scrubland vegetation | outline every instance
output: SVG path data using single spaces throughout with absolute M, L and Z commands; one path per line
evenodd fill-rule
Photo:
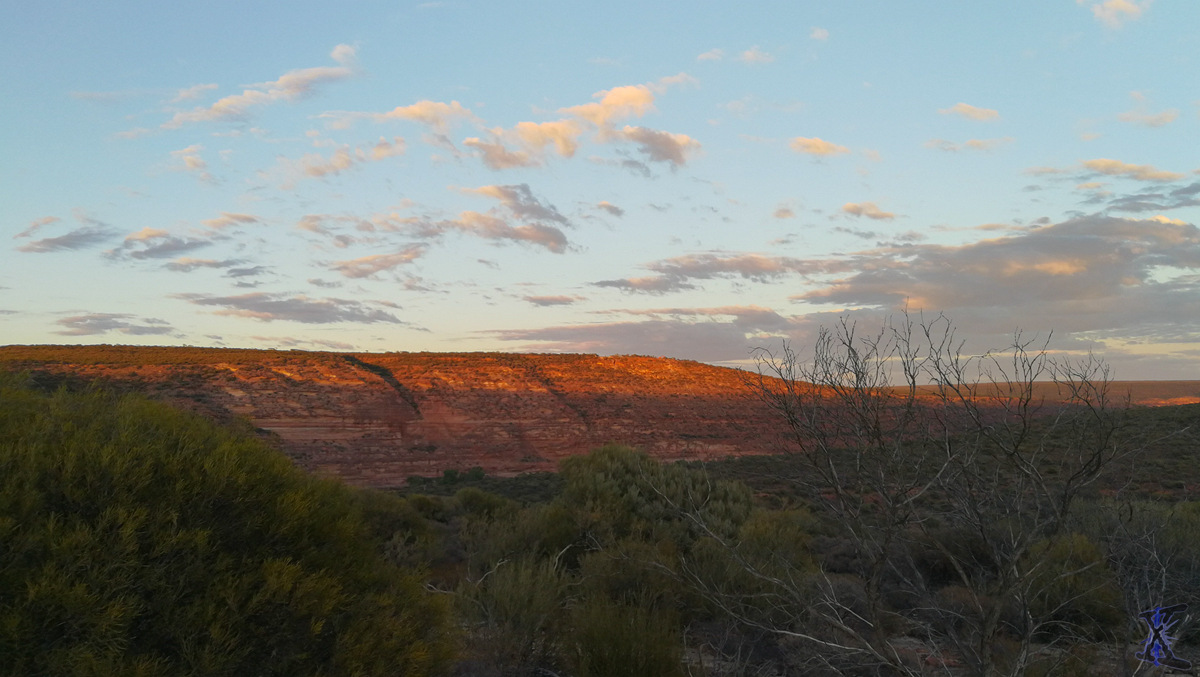
M 502 480 L 458 469 L 394 492 L 357 490 L 302 474 L 245 429 L 224 428 L 138 397 L 93 390 L 39 391 L 18 375 L 0 379 L 0 675 L 573 675 L 1147 675 L 1133 655 L 1147 631 L 1136 614 L 1155 605 L 1187 603 L 1200 610 L 1199 405 L 1127 411 L 1104 390 L 1105 374 L 1095 362 L 1061 363 L 1022 342 L 986 363 L 985 381 L 1013 386 L 984 396 L 938 325 L 902 325 L 863 339 L 846 326 L 823 335 L 812 362 L 764 355 L 763 370 L 782 378 L 759 383 L 797 443 L 796 454 L 699 464 L 662 464 L 633 449 L 611 445 L 563 462 L 559 472 Z M 938 396 L 886 379 L 897 361 L 941 376 Z M 1065 404 L 1043 409 L 1022 385 L 1049 378 L 1069 390 Z M 1200 660 L 1200 632 L 1190 619 L 1175 627 L 1177 653 Z

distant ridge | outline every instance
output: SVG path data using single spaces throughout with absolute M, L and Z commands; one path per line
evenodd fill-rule
M 95 345 L 91 346 L 0 346 L 0 369 L 28 370 L 49 383 L 101 381 L 173 403 L 221 420 L 244 415 L 261 429 L 277 436 L 280 448 L 304 468 L 366 486 L 397 486 L 413 475 L 432 475 L 479 466 L 492 475 L 554 469 L 560 459 L 612 441 L 636 446 L 661 459 L 708 459 L 784 451 L 780 421 L 745 384 L 746 372 L 696 362 L 654 357 L 503 353 L 354 353 L 242 349 Z M 1200 381 L 1133 381 L 1114 383 L 1114 396 L 1128 391 L 1134 404 L 1149 406 L 1200 402 Z M 1039 391 L 1052 401 L 1055 397 L 1049 384 L 1039 384 Z
M 244 415 L 258 427 L 277 436 L 282 449 L 302 467 L 362 485 L 391 486 L 402 484 L 408 476 L 441 474 L 445 470 L 480 466 L 490 473 L 503 474 L 556 469 L 558 460 L 612 441 L 637 446 L 662 459 L 711 459 L 734 455 L 773 453 L 782 450 L 777 417 L 744 385 L 745 374 L 737 370 L 666 358 L 561 354 L 467 353 L 346 353 L 240 349 L 113 346 L 0 346 L 0 368 L 31 371 L 41 379 L 83 382 L 98 380 L 180 405 L 220 420 Z

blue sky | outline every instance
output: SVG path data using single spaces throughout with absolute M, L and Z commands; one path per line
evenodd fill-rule
M 1044 0 L 1000 3 L 792 2 L 732 3 L 379 2 L 340 3 L 38 2 L 10 6 L 0 32 L 5 89 L 0 130 L 0 343 L 113 343 L 326 349 L 636 353 L 737 365 L 753 347 L 811 340 L 815 328 L 846 314 L 869 326 L 905 307 L 951 316 L 973 350 L 1004 346 L 1015 329 L 1053 338 L 1057 350 L 1102 354 L 1123 379 L 1200 377 L 1200 42 L 1200 3 L 1178 0 Z

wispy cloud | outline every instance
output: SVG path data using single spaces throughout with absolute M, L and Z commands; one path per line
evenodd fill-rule
M 207 183 L 215 183 L 215 178 L 208 170 L 207 162 L 201 157 L 200 152 L 204 149 L 203 145 L 194 144 L 185 148 L 170 152 L 171 156 L 177 159 L 181 163 L 172 168 L 192 173 L 200 180 Z
M 723 59 L 724 55 L 724 51 L 718 48 L 714 48 L 698 55 L 696 58 L 697 61 L 718 61 Z
M 1165 126 L 1176 120 L 1180 113 L 1178 109 L 1171 108 L 1157 113 L 1148 112 L 1145 102 L 1145 97 L 1141 92 L 1135 91 L 1130 95 L 1135 101 L 1134 109 L 1117 115 L 1120 121 L 1147 127 L 1156 128 Z
M 603 210 L 613 216 L 621 217 L 625 214 L 625 210 L 606 201 L 602 201 L 594 205 L 599 209 Z
M 1093 0 L 1077 0 L 1077 4 L 1089 7 L 1097 20 L 1112 28 L 1118 28 L 1130 21 L 1138 19 L 1151 5 L 1152 0 L 1104 0 L 1100 2 Z
M 176 94 L 168 103 L 178 103 L 186 101 L 194 100 L 200 97 L 203 92 L 218 89 L 218 84 L 199 84 L 185 88 L 179 89 Z
M 764 281 L 790 274 L 812 274 L 825 271 L 825 265 L 818 262 L 787 257 L 774 257 L 748 253 L 702 253 L 670 258 L 651 263 L 645 266 L 657 276 L 596 281 L 595 286 L 614 288 L 637 292 L 664 293 L 694 288 L 691 279 L 738 278 L 759 281 Z
M 801 137 L 795 137 L 789 144 L 791 148 L 795 152 L 819 156 L 831 156 L 841 154 L 846 154 L 850 152 L 849 148 L 815 137 L 811 138 Z
M 331 58 L 340 65 L 293 70 L 272 81 L 248 86 L 242 93 L 221 98 L 210 106 L 176 112 L 173 117 L 161 126 L 166 129 L 177 129 L 187 124 L 202 122 L 240 122 L 248 120 L 252 110 L 282 101 L 295 101 L 312 94 L 319 85 L 348 79 L 357 73 L 354 63 L 355 49 L 347 45 L 338 45 L 331 53 Z
M 973 120 L 982 121 L 992 121 L 1000 118 L 998 110 L 977 107 L 966 103 L 959 102 L 949 108 L 943 109 L 939 109 L 939 113 L 946 115 L 956 115 Z
M 479 119 L 469 110 L 455 100 L 448 103 L 429 100 L 421 100 L 406 106 L 398 106 L 390 111 L 380 113 L 364 112 L 338 111 L 322 113 L 319 117 L 328 120 L 331 127 L 341 129 L 347 128 L 354 120 L 364 119 L 379 123 L 391 121 L 407 121 L 416 122 L 425 126 L 435 133 L 444 135 L 448 133 L 452 125 L 459 120 L 478 123 Z
M 410 264 L 423 255 L 426 249 L 425 245 L 413 244 L 391 253 L 370 255 L 353 259 L 336 262 L 331 269 L 349 278 L 365 278 L 372 277 L 381 272 L 390 271 L 400 266 Z
M 926 147 L 940 150 L 948 152 L 957 152 L 965 150 L 982 151 L 990 151 L 1001 146 L 1009 144 L 1013 141 L 1013 137 L 1002 137 L 1004 138 L 982 139 L 970 139 L 962 143 L 958 143 L 942 139 L 933 139 L 925 143 Z
M 531 304 L 542 307 L 572 305 L 583 299 L 581 297 L 560 295 L 540 296 L 528 295 L 521 298 Z
M 98 313 L 89 313 L 62 318 L 55 322 L 64 329 L 54 332 L 61 335 L 75 336 L 94 335 L 116 332 L 127 335 L 161 335 L 175 332 L 174 328 L 164 320 L 152 318 L 134 320 L 132 315 L 126 314 Z
M 221 308 L 215 314 L 250 318 L 265 321 L 290 321 L 309 324 L 325 324 L 343 322 L 370 324 L 377 323 L 402 323 L 392 314 L 352 299 L 330 298 L 312 298 L 302 294 L 294 295 L 275 293 L 258 292 L 232 296 L 215 296 L 204 294 L 178 294 L 173 296 L 200 306 Z
M 744 63 L 753 64 L 763 64 L 773 62 L 775 57 L 762 50 L 759 46 L 755 45 L 739 54 L 737 58 Z
M 292 176 L 285 184 L 285 188 L 291 188 L 294 184 L 294 177 L 299 176 L 314 178 L 338 175 L 363 163 L 377 162 L 389 158 L 403 155 L 406 149 L 405 140 L 399 136 L 389 140 L 381 136 L 374 145 L 353 147 L 347 146 L 340 147 L 327 157 L 318 153 L 305 154 L 297 160 L 281 159 L 281 163 Z
M 1112 159 L 1102 158 L 1084 161 L 1081 166 L 1101 174 L 1130 178 L 1142 181 L 1165 182 L 1184 178 L 1184 174 L 1158 169 L 1150 165 L 1136 165 Z
M 824 41 L 828 40 L 830 33 L 826 28 L 815 27 L 811 29 L 809 36 L 811 40 Z
M 39 230 L 43 227 L 62 220 L 58 217 L 54 216 L 47 216 L 31 221 L 25 229 L 13 236 L 13 239 L 17 239 L 29 237 Z
M 845 203 L 840 210 L 844 213 L 855 216 L 864 217 L 875 220 L 891 220 L 895 218 L 896 214 L 882 210 L 873 202 L 865 202 L 861 203 Z
M 130 257 L 136 259 L 169 258 L 212 245 L 211 240 L 200 238 L 186 238 L 173 235 L 164 230 L 147 227 L 140 231 L 127 235 L 120 247 L 106 253 L 111 258 Z
M 116 234 L 114 230 L 106 226 L 98 225 L 80 227 L 61 236 L 47 238 L 31 241 L 17 249 L 22 252 L 41 253 L 76 250 L 87 248 L 103 243 L 110 239 Z
M 221 212 L 221 216 L 214 218 L 201 221 L 203 225 L 213 230 L 220 231 L 234 226 L 243 225 L 259 224 L 263 222 L 260 217 L 254 215 L 241 213 Z
M 244 260 L 238 259 L 215 260 L 211 259 L 200 259 L 188 257 L 181 257 L 162 266 L 166 269 L 175 272 L 190 272 L 199 268 L 222 269 L 230 268 L 244 263 Z

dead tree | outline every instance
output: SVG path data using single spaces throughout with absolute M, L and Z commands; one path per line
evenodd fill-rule
M 820 332 L 806 359 L 786 344 L 779 353 L 760 351 L 753 389 L 779 414 L 795 451 L 791 480 L 826 519 L 847 553 L 836 566 L 827 561 L 815 573 L 740 557 L 737 541 L 712 532 L 744 575 L 758 583 L 752 593 L 716 584 L 694 563 L 683 562 L 680 569 L 705 596 L 741 622 L 795 641 L 814 669 L 836 674 L 927 674 L 1018 675 L 1050 653 L 1045 646 L 1083 639 L 1090 620 L 1069 613 L 1089 588 L 1054 597 L 1046 592 L 1089 577 L 1103 562 L 1077 560 L 1065 543 L 1067 522 L 1080 497 L 1115 460 L 1135 452 L 1121 443 L 1122 404 L 1112 398 L 1108 367 L 1091 355 L 1079 361 L 1053 355 L 1046 344 L 1016 334 L 1007 349 L 968 356 L 950 321 L 940 315 L 930 321 L 905 314 L 866 336 L 849 320 Z

